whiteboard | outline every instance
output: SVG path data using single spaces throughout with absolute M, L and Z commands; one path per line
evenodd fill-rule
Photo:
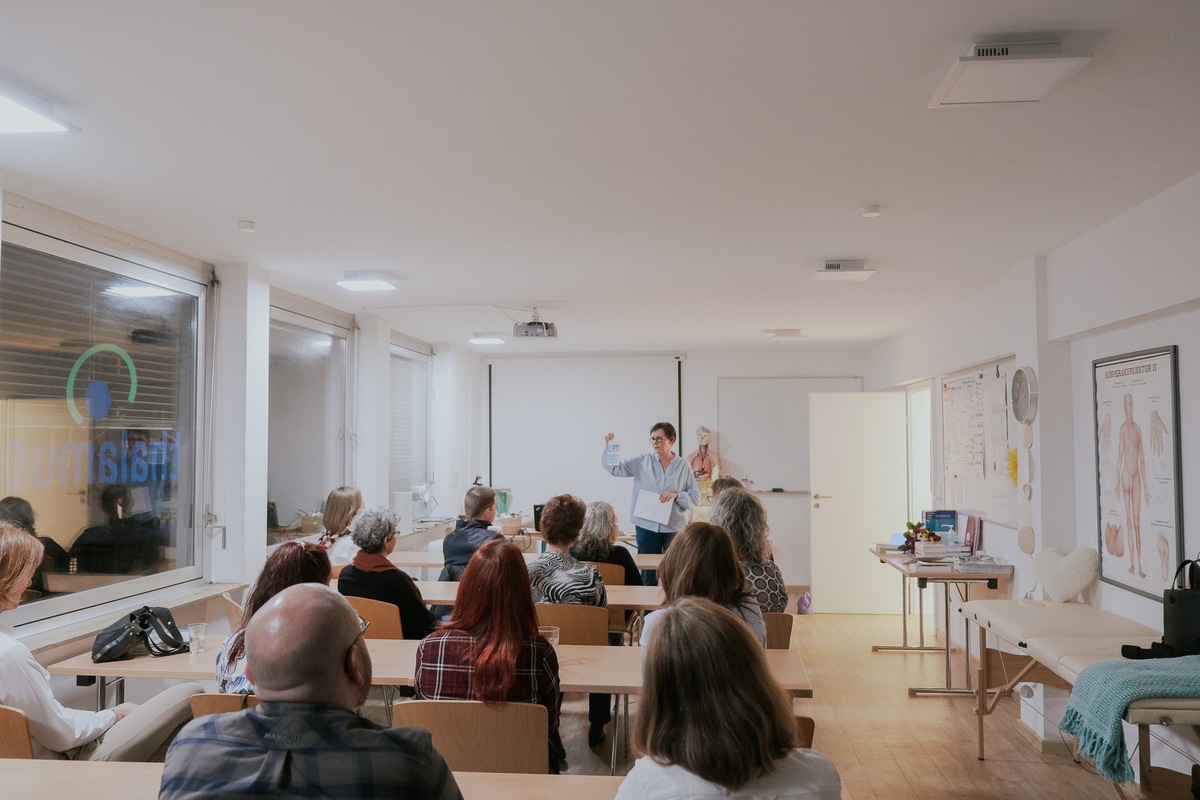
M 749 480 L 752 491 L 810 491 L 808 432 L 810 392 L 852 392 L 861 390 L 861 378 L 804 378 L 773 377 L 769 378 L 718 378 L 718 450 L 722 474 Z
M 1022 435 L 1010 411 L 1009 384 L 1015 368 L 1015 359 L 1005 359 L 946 376 L 942 380 L 942 451 L 944 472 L 946 507 L 977 513 L 986 520 L 1016 529 L 1017 525 L 1017 489 L 1009 475 L 1009 452 L 1017 448 Z
M 621 442 L 623 459 L 650 451 L 649 437 L 652 424 L 665 420 L 679 428 L 679 387 L 677 359 L 670 357 L 651 358 L 541 359 L 504 359 L 490 363 L 490 474 L 484 474 L 492 487 L 512 489 L 510 509 L 531 517 L 534 506 L 557 494 L 572 493 L 587 502 L 604 500 L 614 505 L 622 530 L 633 530 L 629 515 L 631 508 L 632 478 L 614 478 L 601 467 L 605 434 L 612 431 Z

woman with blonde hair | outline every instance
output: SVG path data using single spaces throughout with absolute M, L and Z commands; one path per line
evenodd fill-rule
M 643 585 L 641 575 L 629 550 L 617 544 L 616 539 L 621 534 L 615 511 L 612 505 L 604 501 L 595 501 L 587 505 L 582 528 L 578 539 L 570 548 L 570 555 L 581 561 L 596 562 L 614 564 L 623 568 L 625 585 Z
M 332 566 L 343 566 L 351 564 L 359 549 L 350 534 L 350 525 L 356 515 L 363 508 L 363 499 L 361 493 L 356 487 L 342 486 L 331 491 L 327 498 L 322 518 L 322 522 L 325 532 L 320 538 L 319 542 L 328 552 Z
M 732 537 L 748 583 L 756 597 L 763 612 L 786 612 L 788 601 L 787 588 L 780 570 L 772 556 L 766 512 L 758 498 L 743 489 L 731 488 L 723 491 L 714 498 L 710 512 L 709 521 L 724 528 Z
M 711 523 L 695 522 L 685 527 L 676 537 L 660 565 L 659 572 L 667 607 L 687 597 L 700 597 L 725 607 L 744 623 L 763 649 L 766 645 L 766 627 L 757 601 L 747 588 L 732 539 L 725 530 Z M 661 618 L 661 609 L 646 615 L 640 639 L 643 649 L 643 655 Z
M 737 798 L 808 800 L 839 800 L 841 779 L 831 760 L 813 750 L 796 748 L 796 729 L 791 700 L 768 669 L 762 648 L 756 646 L 745 625 L 730 611 L 702 598 L 688 597 L 656 613 L 663 616 L 645 654 L 641 701 L 632 737 L 633 745 L 642 754 L 618 789 L 616 799 Z
M 173 686 L 141 705 L 126 702 L 102 711 L 86 711 L 64 707 L 53 695 L 49 674 L 36 660 L 29 649 L 5 628 L 0 628 L 0 704 L 16 708 L 25 713 L 35 757 L 52 759 L 138 761 L 160 760 L 177 729 L 191 719 L 190 697 L 203 690 L 197 683 L 186 683 Z M 16 609 L 43 557 L 43 544 L 15 523 L 0 520 L 0 612 Z

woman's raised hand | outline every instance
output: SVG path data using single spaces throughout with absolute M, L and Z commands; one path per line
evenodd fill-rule
M 605 437 L 605 441 L 606 443 L 610 442 L 613 438 L 615 438 L 613 433 L 609 431 Z

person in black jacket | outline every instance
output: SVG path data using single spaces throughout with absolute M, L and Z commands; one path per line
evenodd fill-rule
M 489 526 L 493 524 L 497 513 L 496 494 L 492 488 L 484 486 L 473 486 L 467 491 L 464 503 L 464 518 L 459 519 L 454 530 L 443 541 L 444 566 L 438 581 L 456 581 L 460 579 L 467 565 L 476 551 L 488 541 L 504 538 L 502 534 L 490 530 Z
M 423 602 L 419 592 L 412 579 L 387 558 L 395 548 L 397 517 L 387 508 L 373 508 L 361 512 L 351 524 L 351 536 L 360 549 L 352 564 L 343 568 L 338 578 L 338 590 L 343 595 L 361 597 L 394 604 L 399 610 L 404 638 L 420 640 L 434 629 L 437 620 Z

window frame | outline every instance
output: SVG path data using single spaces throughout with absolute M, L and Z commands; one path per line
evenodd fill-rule
M 155 285 L 197 298 L 196 370 L 193 404 L 195 410 L 192 479 L 193 503 L 188 516 L 194 532 L 192 565 L 138 577 L 104 586 L 40 600 L 7 612 L 5 622 L 15 627 L 43 621 L 50 618 L 120 601 L 133 601 L 145 594 L 166 588 L 204 582 L 209 572 L 203 509 L 211 490 L 206 473 L 211 458 L 207 437 L 209 413 L 205 392 L 212 379 L 209 355 L 213 332 L 210 328 L 207 306 L 211 274 L 161 262 L 143 252 L 125 252 L 118 248 L 107 251 L 92 243 L 77 243 L 34 229 L 27 220 L 14 221 L 7 218 L 9 211 L 6 206 L 4 223 L 0 226 L 0 245 L 15 245 L 73 262 L 89 268 Z M 46 229 L 60 227 L 57 220 L 47 220 Z

